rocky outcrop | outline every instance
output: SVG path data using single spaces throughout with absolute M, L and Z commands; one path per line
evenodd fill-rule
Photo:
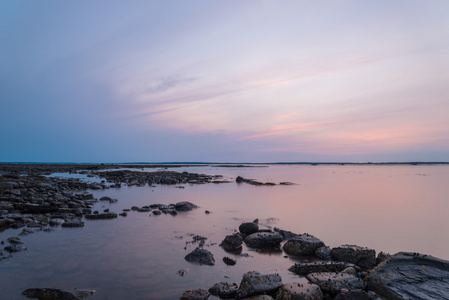
M 333 260 L 340 261 L 348 262 L 359 266 L 363 269 L 367 270 L 373 268 L 376 264 L 376 254 L 375 250 L 362 247 L 354 245 L 343 245 L 339 247 L 332 248 L 330 253 Z
M 265 294 L 272 294 L 276 292 L 282 286 L 282 282 L 281 277 L 277 274 L 271 274 L 263 275 L 257 272 L 248 272 L 244 274 L 241 282 L 236 294 L 235 298 L 240 299 L 245 298 L 251 296 Z
M 427 299 L 449 299 L 449 261 L 442 260 L 431 256 L 423 255 L 416 253 L 400 252 L 387 259 L 372 270 L 367 277 L 368 288 L 384 298 L 393 300 L 406 299 L 422 300 Z
M 240 176 L 239 175 L 236 179 L 236 182 L 239 183 L 245 183 L 258 186 L 271 186 L 275 185 L 275 183 L 267 182 L 265 183 L 261 182 L 251 179 L 247 179 Z
M 202 264 L 209 265 L 215 265 L 215 260 L 212 253 L 208 250 L 197 247 L 197 248 L 190 253 L 185 256 L 186 261 Z
M 189 211 L 198 207 L 194 204 L 190 202 L 184 201 L 183 202 L 179 202 L 175 204 L 175 209 L 178 211 Z
M 309 283 L 302 284 L 298 283 L 288 283 L 290 284 L 285 284 L 281 286 L 275 297 L 276 300 L 323 300 L 323 295 L 320 289 L 317 285 Z
M 313 255 L 318 248 L 325 246 L 324 242 L 317 238 L 311 235 L 307 234 L 303 234 L 293 238 L 289 240 L 284 244 L 283 249 L 286 253 L 291 255 L 298 256 L 306 256 Z
M 275 247 L 279 247 L 283 239 L 282 236 L 277 233 L 271 232 L 258 232 L 250 235 L 245 238 L 244 242 L 250 247 L 256 248 Z

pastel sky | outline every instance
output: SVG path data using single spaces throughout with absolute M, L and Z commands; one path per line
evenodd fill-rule
M 32 1 L 6 0 L 0 2 L 0 161 L 7 162 L 161 162 L 184 161 L 232 162 L 357 161 L 449 161 L 449 0 L 396 0 L 354 1 L 350 0 L 246 1 L 173 0 L 151 1 Z

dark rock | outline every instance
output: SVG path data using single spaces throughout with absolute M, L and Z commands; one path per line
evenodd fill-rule
M 449 261 L 442 260 L 431 256 L 423 255 L 416 253 L 400 252 L 387 259 L 372 270 L 366 278 L 369 289 L 381 296 L 387 299 L 412 299 L 416 300 L 433 299 L 449 299 Z
M 359 278 L 353 275 L 344 273 L 324 272 L 320 273 L 312 273 L 305 276 L 310 282 L 315 284 L 319 286 L 322 291 L 334 296 L 339 293 L 343 289 L 351 290 L 360 289 L 363 287 L 363 281 Z
M 239 176 L 236 178 L 236 182 L 239 183 L 247 183 L 253 185 L 260 186 L 265 185 L 272 186 L 276 184 L 274 183 L 268 182 L 264 183 L 251 179 L 247 179 L 240 176 Z
M 242 248 L 243 239 L 241 235 L 239 234 L 235 234 L 231 235 L 227 235 L 220 245 L 226 251 L 234 251 L 238 250 Z
M 138 212 L 150 212 L 151 210 L 151 208 L 147 206 L 143 206 L 143 207 L 137 209 Z
M 306 256 L 313 255 L 318 248 L 325 246 L 325 244 L 319 239 L 311 235 L 307 234 L 303 234 L 289 240 L 284 244 L 283 249 L 286 253 L 291 255 L 298 256 Z
M 343 290 L 333 299 L 336 300 L 369 300 L 371 299 L 369 295 L 365 291 L 361 290 Z
M 212 253 L 208 250 L 197 247 L 197 248 L 190 253 L 185 256 L 185 259 L 190 262 L 193 262 L 201 264 L 209 265 L 213 265 L 215 264 L 215 260 Z
M 246 237 L 244 241 L 248 246 L 256 248 L 273 247 L 278 247 L 282 241 L 283 240 L 282 236 L 277 233 L 269 232 L 258 232 L 250 235 Z
M 273 300 L 274 298 L 268 295 L 256 295 L 254 296 L 248 297 L 241 299 L 244 300 Z
M 376 264 L 380 264 L 381 263 L 387 259 L 391 257 L 391 255 L 387 253 L 385 253 L 381 251 L 377 256 L 376 260 Z
M 127 212 L 123 211 L 122 213 L 119 213 L 120 216 L 125 217 L 127 216 Z
M 60 226 L 65 227 L 82 227 L 84 226 L 84 222 L 81 222 L 83 221 L 76 219 L 72 219 L 74 220 L 69 220 L 65 222 Z
M 112 201 L 112 198 L 111 198 L 107 196 L 104 196 L 99 199 L 101 201 Z
M 315 251 L 315 255 L 320 258 L 326 261 L 328 261 L 332 260 L 331 254 L 331 250 L 330 247 L 326 246 L 324 246 L 319 248 Z
M 274 228 L 274 231 L 279 233 L 283 238 L 284 240 L 288 240 L 292 238 L 300 236 L 299 234 L 294 233 L 290 231 L 283 230 L 278 228 Z
M 186 268 L 184 268 L 179 270 L 178 270 L 177 274 L 181 276 L 181 277 L 186 276 L 189 272 L 190 270 Z
M 288 283 L 290 284 L 285 284 L 281 286 L 275 298 L 277 300 L 323 300 L 323 295 L 319 286 L 309 283 L 302 284 L 296 283 Z
M 236 260 L 232 259 L 228 257 L 224 257 L 223 260 L 223 262 L 227 265 L 234 265 L 236 264 Z
M 258 232 L 259 228 L 259 227 L 256 223 L 252 222 L 244 222 L 246 223 L 242 223 L 239 227 L 239 230 L 240 232 L 245 234 L 248 235 Z
M 70 290 L 65 290 L 50 288 L 34 288 L 25 290 L 22 294 L 28 297 L 26 298 L 34 298 L 42 300 L 78 300 L 91 295 L 96 291 L 92 290 L 82 290 L 76 289 L 72 291 Z
M 96 220 L 101 219 L 110 219 L 117 218 L 117 214 L 113 212 L 107 212 L 105 213 L 98 214 L 94 214 L 86 215 L 85 218 L 88 219 L 92 219 Z
M 278 274 L 274 274 L 262 275 L 257 272 L 248 272 L 243 275 L 242 280 L 236 294 L 235 299 L 240 299 L 251 296 L 263 294 L 272 294 L 276 292 L 282 284 L 281 278 Z
M 135 211 L 139 210 L 139 207 L 135 206 L 133 206 L 132 205 L 131 210 Z
M 181 297 L 180 296 L 180 300 L 206 300 L 209 298 L 210 294 L 207 290 L 201 289 L 197 289 L 199 290 L 189 290 L 185 291 Z
M 163 213 L 159 210 L 156 210 L 152 212 L 154 216 L 155 215 L 160 215 Z
M 24 242 L 20 241 L 20 237 L 10 237 L 6 240 L 11 244 L 24 244 L 22 243 Z
M 175 204 L 175 209 L 179 211 L 189 211 L 193 209 L 197 208 L 197 206 L 191 202 L 183 201 L 184 202 L 179 202 Z
M 339 247 L 332 248 L 331 253 L 333 260 L 347 262 L 355 264 L 359 266 L 363 269 L 370 269 L 376 266 L 376 255 L 375 250 L 353 245 L 343 245 Z
M 326 272 L 340 272 L 344 270 L 349 267 L 355 267 L 355 265 L 349 263 L 343 262 L 339 262 L 327 261 L 325 262 L 303 263 L 297 263 L 288 269 L 290 271 L 298 275 L 306 275 L 311 273 Z
M 230 284 L 227 282 L 221 282 L 219 283 L 215 283 L 213 287 L 209 288 L 209 293 L 215 296 L 217 296 L 223 299 L 225 299 L 234 298 L 238 289 L 238 285 L 235 283 Z
M 24 250 L 27 250 L 27 247 L 15 244 L 11 244 L 13 245 L 7 246 L 5 247 L 4 250 L 10 252 L 10 253 L 17 252 Z

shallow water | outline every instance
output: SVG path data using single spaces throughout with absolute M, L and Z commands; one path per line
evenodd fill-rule
M 196 167 L 176 168 L 172 170 L 224 175 L 234 179 L 237 175 L 262 181 L 278 182 L 287 181 L 297 184 L 290 186 L 255 186 L 235 183 L 188 185 L 183 189 L 166 186 L 125 187 L 92 192 L 96 197 L 107 196 L 119 199 L 117 203 L 98 202 L 96 209 L 109 209 L 118 213 L 125 208 L 161 203 L 168 204 L 186 200 L 197 204 L 201 208 L 173 216 L 169 215 L 151 216 L 147 213 L 131 212 L 127 216 L 112 220 L 85 220 L 85 228 L 61 228 L 53 232 L 39 232 L 22 238 L 29 250 L 13 254 L 12 258 L 0 262 L 0 294 L 3 299 L 25 299 L 19 294 L 25 289 L 34 287 L 79 288 L 94 289 L 98 291 L 90 299 L 176 299 L 187 289 L 208 288 L 218 281 L 239 282 L 244 271 L 256 270 L 263 273 L 280 273 L 284 283 L 304 280 L 286 270 L 296 261 L 281 253 L 260 253 L 244 247 L 242 253 L 248 253 L 248 258 L 227 253 L 218 246 L 225 236 L 232 233 L 244 221 L 259 219 L 260 224 L 301 233 L 307 232 L 318 237 L 331 247 L 347 244 L 354 244 L 392 253 L 403 251 L 421 252 L 449 260 L 449 221 L 447 217 L 449 188 L 446 182 L 449 174 L 449 166 L 416 166 L 292 165 L 282 166 L 272 165 L 268 167 L 229 168 L 219 167 Z M 189 233 L 208 237 L 205 248 L 215 254 L 216 266 L 200 266 L 186 262 L 183 257 L 196 247 Z M 0 240 L 17 235 L 22 229 L 0 232 Z M 227 266 L 221 261 L 225 255 L 237 260 L 236 266 Z M 182 277 L 176 273 L 181 269 L 189 269 L 188 274 Z

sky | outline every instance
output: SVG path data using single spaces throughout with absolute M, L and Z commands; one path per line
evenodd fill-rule
M 151 1 L 62 1 L 56 0 L 36 1 L 6 0 L 0 3 L 0 162 L 270 162 L 328 162 L 449 161 L 449 0 L 398 0 L 354 1 L 350 0 L 220 1 L 193 0 Z

